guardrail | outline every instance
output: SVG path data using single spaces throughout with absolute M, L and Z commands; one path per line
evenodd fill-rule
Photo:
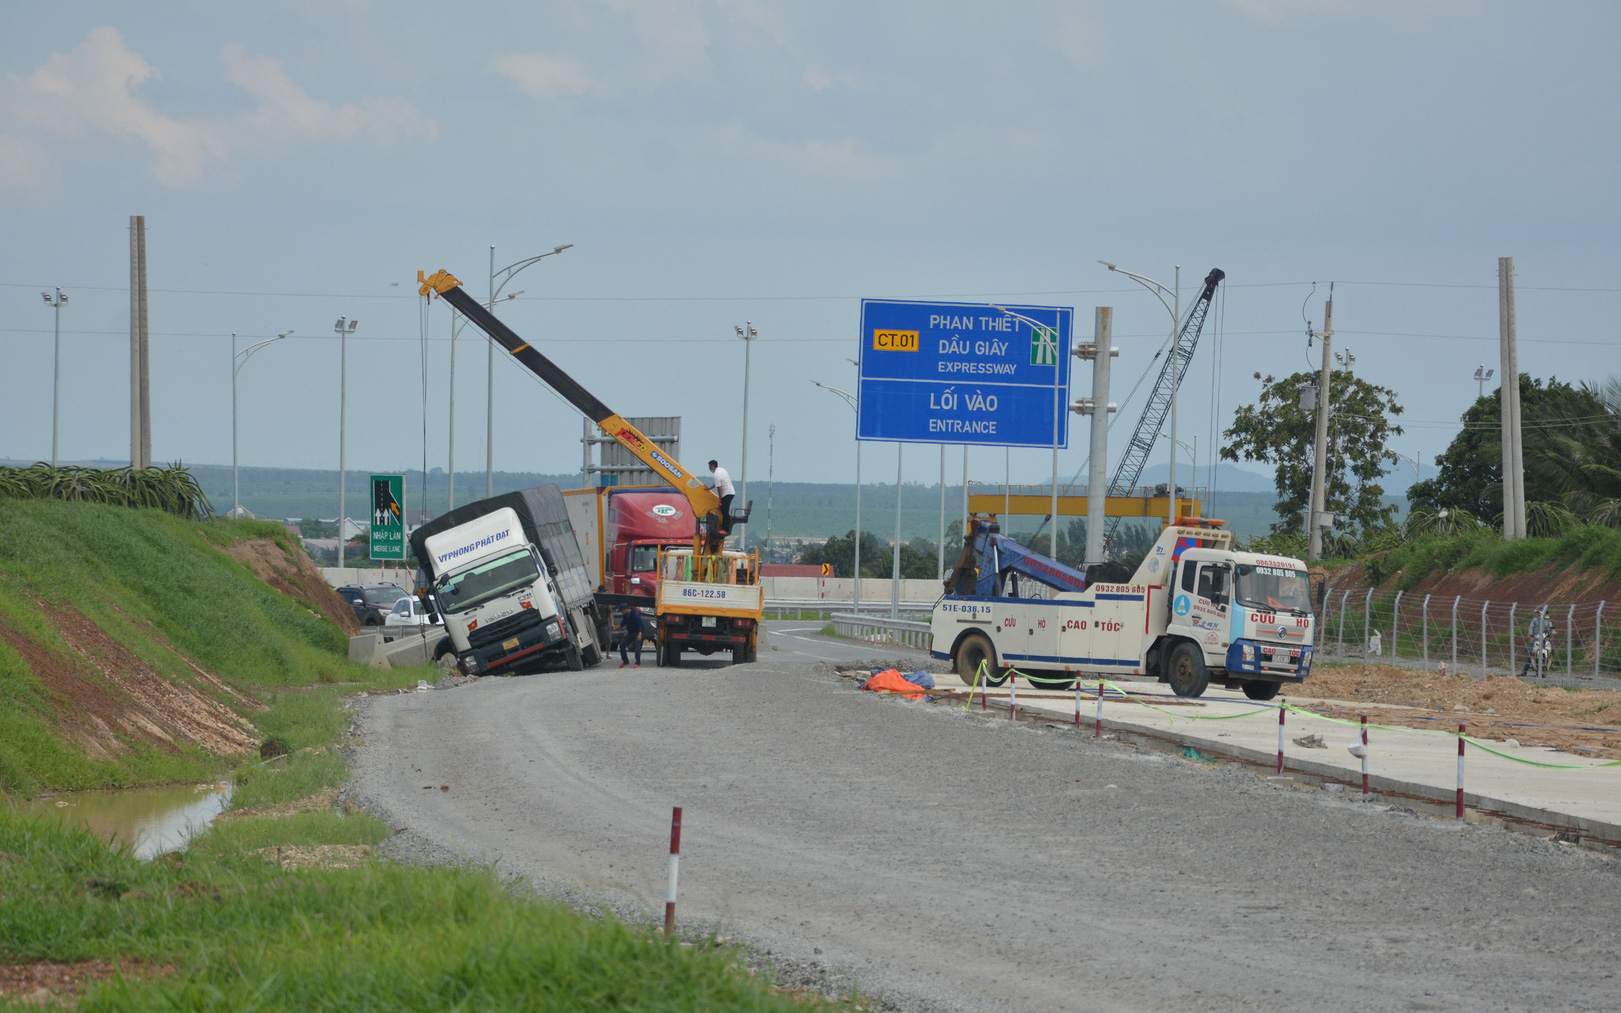
M 930 623 L 906 620 L 895 620 L 884 617 L 846 613 L 836 613 L 831 617 L 835 633 L 841 636 L 876 643 L 907 647 L 922 650 L 930 650 L 931 640 Z
M 767 598 L 764 602 L 764 611 L 768 614 L 787 612 L 819 612 L 823 613 L 852 612 L 854 604 L 850 601 L 813 598 L 803 599 Z M 900 610 L 903 615 L 916 619 L 920 618 L 926 620 L 932 613 L 934 601 L 900 602 Z M 868 602 L 862 605 L 862 613 L 887 617 L 889 607 L 888 603 Z

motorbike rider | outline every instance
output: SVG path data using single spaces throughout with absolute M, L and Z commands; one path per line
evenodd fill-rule
M 1547 614 L 1547 605 L 1540 607 L 1528 625 L 1528 633 L 1526 661 L 1521 673 L 1521 677 L 1528 675 L 1533 663 L 1540 660 L 1544 662 L 1551 651 L 1551 642 L 1554 631 L 1554 624 Z M 1543 665 L 1539 663 L 1539 675 L 1545 676 Z

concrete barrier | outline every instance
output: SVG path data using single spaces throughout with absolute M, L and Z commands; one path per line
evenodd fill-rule
M 384 637 L 379 633 L 364 633 L 350 638 L 348 658 L 366 665 L 370 668 L 379 670 L 391 667 L 386 655 Z

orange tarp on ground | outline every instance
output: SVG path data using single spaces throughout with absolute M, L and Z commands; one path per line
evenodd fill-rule
M 925 691 L 920 687 L 904 679 L 897 670 L 891 669 L 876 674 L 861 687 L 864 690 L 897 693 L 914 700 L 922 696 Z

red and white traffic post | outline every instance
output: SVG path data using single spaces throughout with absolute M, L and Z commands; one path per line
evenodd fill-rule
M 1277 774 L 1282 776 L 1284 769 L 1285 708 L 1281 700 L 1278 707 L 1277 765 Z
M 1362 754 L 1361 759 L 1362 793 L 1366 797 L 1369 793 L 1369 772 L 1367 715 L 1361 715 L 1361 734 Z
M 1074 716 L 1074 726 L 1078 732 L 1080 725 L 1080 721 L 1082 689 L 1080 680 L 1077 678 L 1074 684 L 1074 701 L 1075 705 Z
M 665 908 L 664 931 L 667 938 L 673 934 L 677 894 L 682 808 L 673 806 L 671 828 L 667 899 Z
M 1017 672 L 1011 669 L 1009 671 L 1008 683 L 1010 691 L 1010 720 L 1016 720 L 1016 680 Z
M 1095 730 L 1095 739 L 1101 740 L 1104 685 L 1104 681 L 1099 679 L 1096 703 Z
M 1457 777 L 1455 819 L 1459 821 L 1464 820 L 1464 781 L 1465 739 L 1466 725 L 1460 724 L 1458 728 Z

